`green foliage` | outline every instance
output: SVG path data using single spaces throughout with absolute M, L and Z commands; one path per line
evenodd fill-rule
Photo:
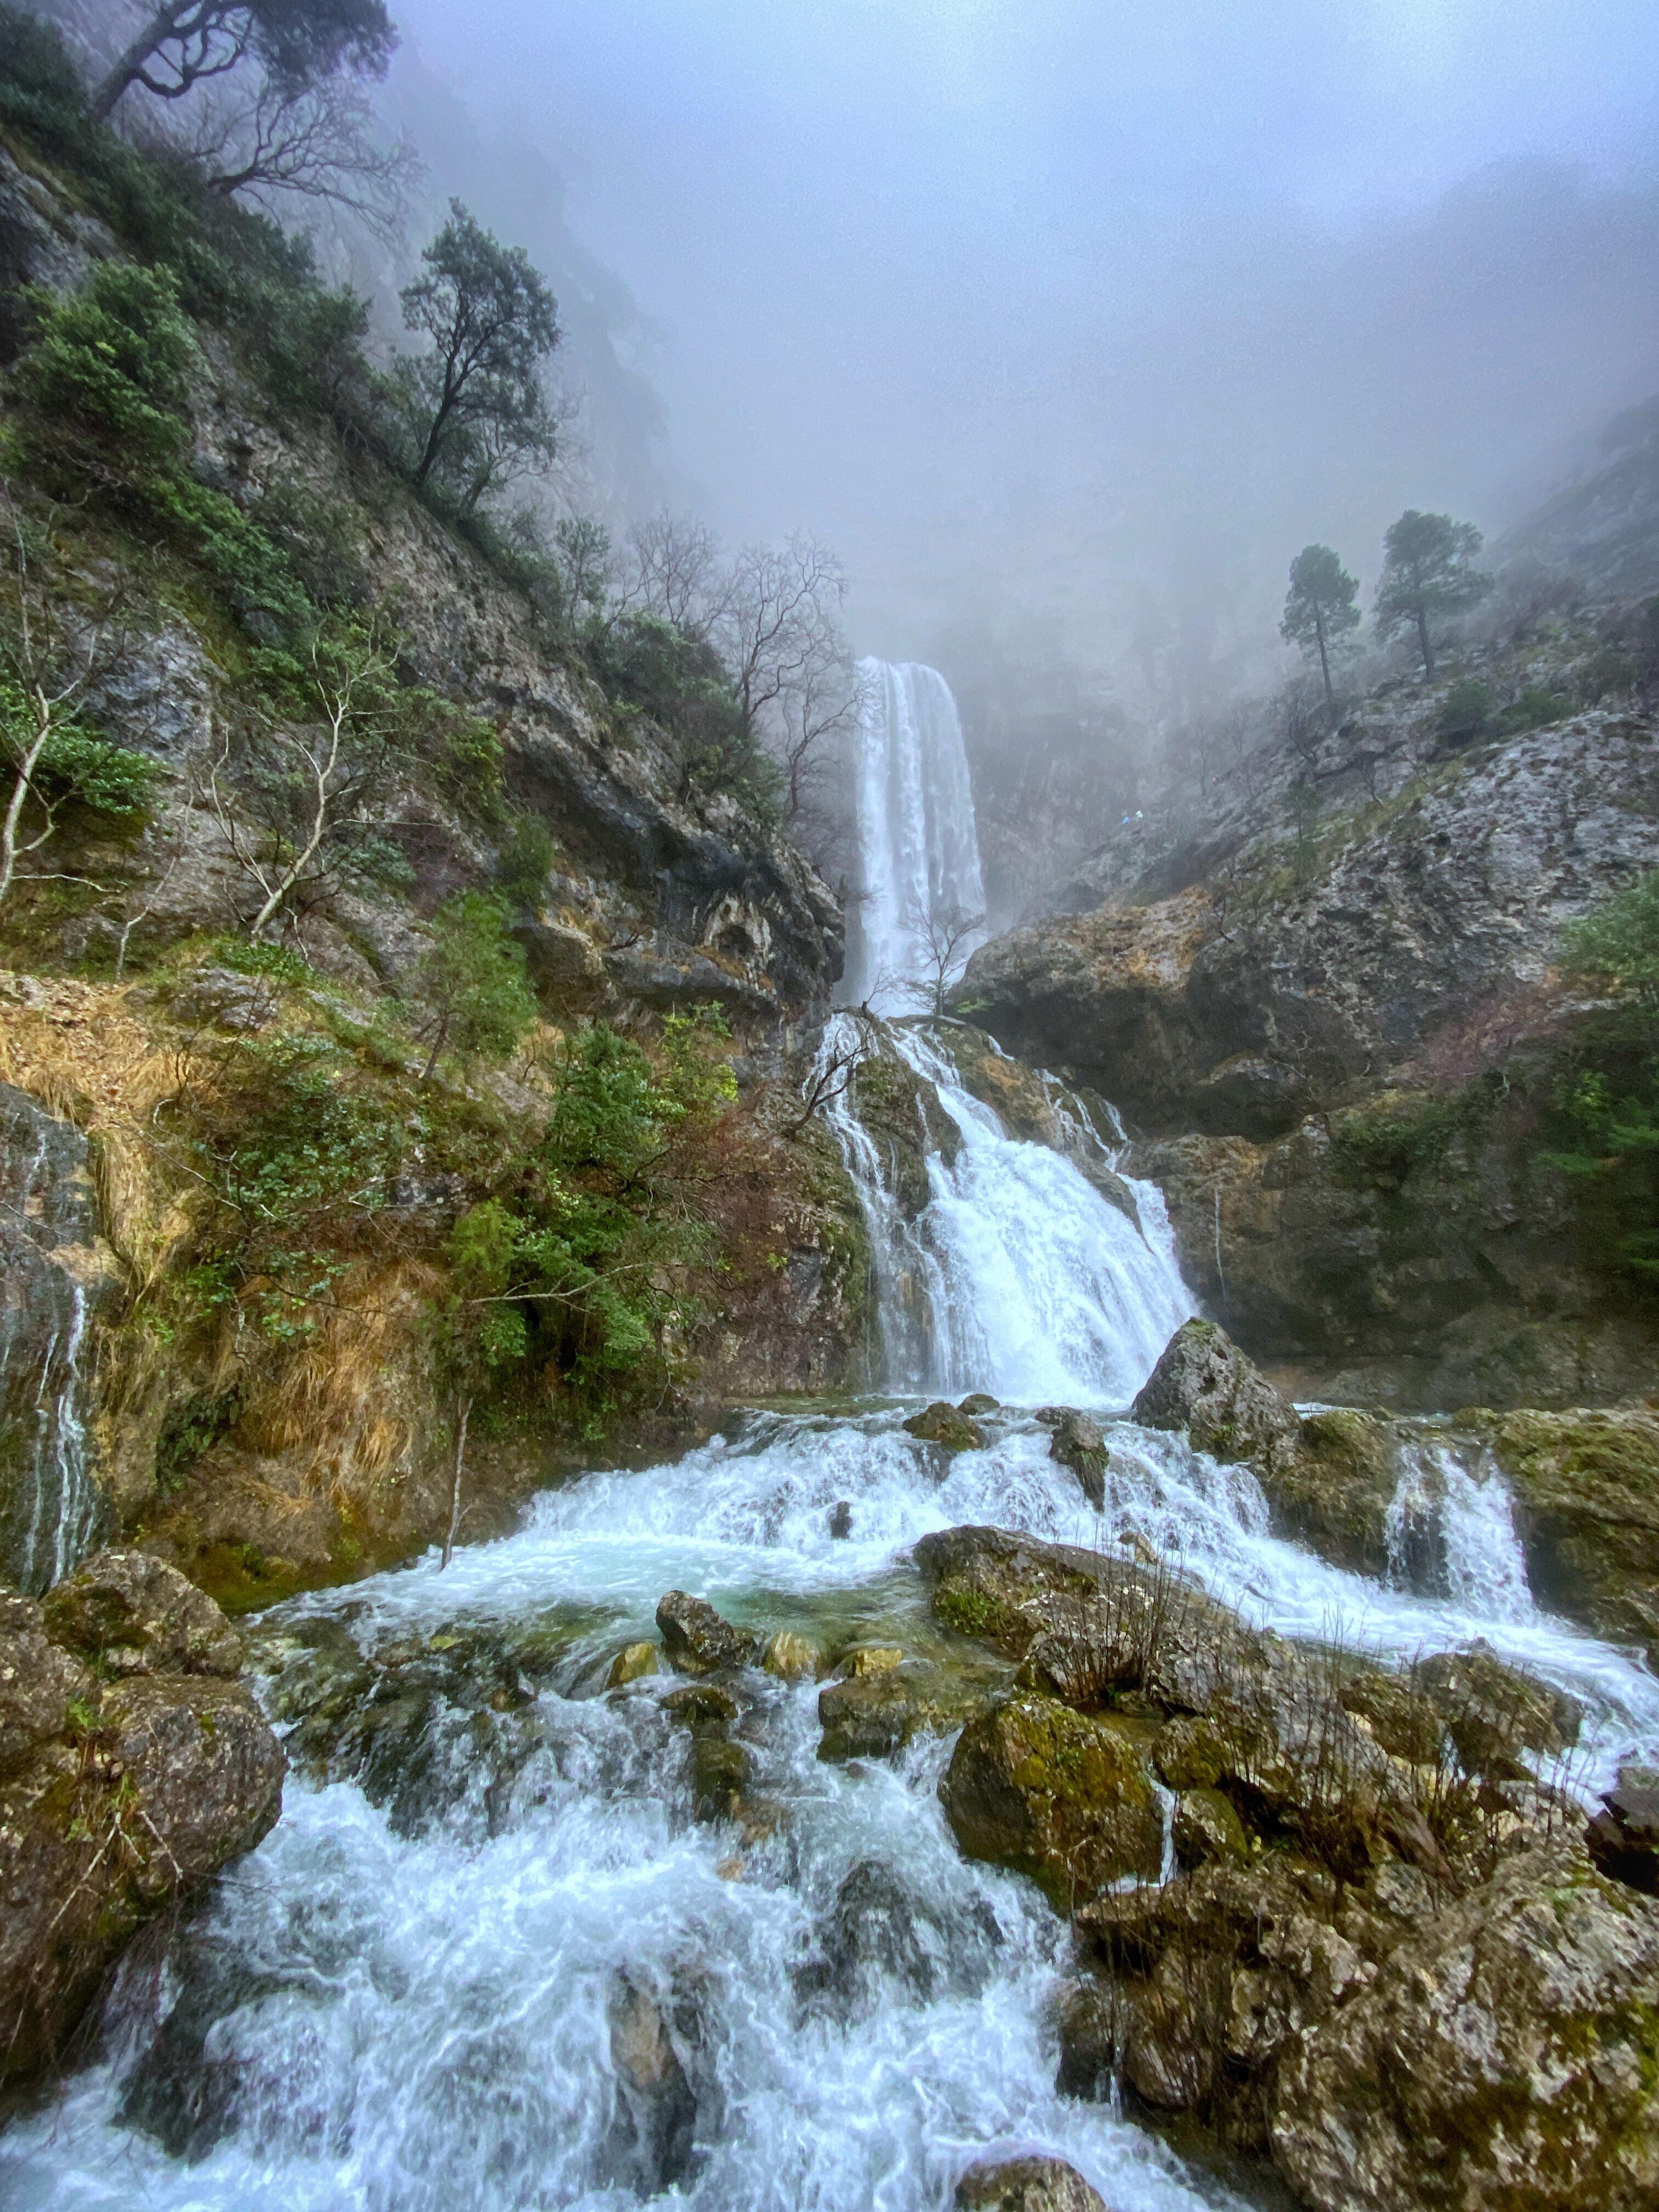
M 781 785 L 781 773 L 750 727 L 714 647 L 653 614 L 633 613 L 590 628 L 586 636 L 587 656 L 605 689 L 619 702 L 649 714 L 678 742 L 684 792 L 728 793 L 763 822 L 776 818 Z
M 1489 732 L 1493 722 L 1493 700 L 1486 685 L 1476 679 L 1465 678 L 1452 685 L 1443 702 L 1438 720 L 1438 734 L 1443 745 L 1454 750 L 1478 742 Z
M 106 114 L 127 90 L 137 87 L 166 101 L 186 96 L 199 79 L 219 77 L 246 62 L 256 65 L 265 82 L 283 94 L 299 93 L 337 74 L 383 75 L 397 39 L 382 0 L 194 0 L 190 7 L 159 7 L 97 89 L 96 109 Z
M 521 248 L 507 248 L 475 221 L 459 200 L 451 200 L 449 219 L 422 253 L 425 273 L 399 294 L 405 325 L 432 341 L 428 353 L 398 362 L 395 378 L 407 411 L 413 480 L 417 489 L 430 488 L 465 514 L 528 465 L 552 458 L 557 430 L 542 386 L 541 367 L 560 341 L 555 298 Z
M 319 980 L 301 955 L 287 945 L 239 937 L 224 937 L 215 940 L 214 953 L 220 964 L 236 973 L 267 978 L 283 986 L 301 987 Z
M 68 720 L 54 725 L 37 757 L 31 782 L 36 795 L 51 808 L 69 799 L 94 811 L 113 816 L 136 816 L 148 810 L 162 775 L 159 764 L 140 752 L 99 738 L 76 721 Z M 0 677 L 0 754 L 19 761 L 33 733 L 33 717 L 29 702 L 14 678 Z
M 1568 926 L 1563 935 L 1564 954 L 1571 972 L 1587 983 L 1629 1000 L 1647 1016 L 1659 1016 L 1659 870 L 1644 876 L 1597 911 Z
M 1487 1086 L 1477 1083 L 1448 1094 L 1388 1092 L 1373 1103 L 1332 1119 L 1333 1164 L 1340 1180 L 1352 1187 L 1397 1193 L 1413 1175 L 1438 1168 L 1456 1139 L 1474 1129 L 1490 1110 L 1492 1100 Z
M 556 842 L 541 816 L 522 811 L 514 815 L 499 854 L 495 881 L 501 894 L 514 908 L 539 909 L 545 894 L 546 880 L 556 858 Z
M 527 981 L 524 952 L 506 933 L 507 910 L 498 899 L 479 892 L 466 892 L 447 901 L 434 917 L 433 945 L 420 967 L 421 993 L 433 1010 L 429 1026 L 433 1037 L 428 1070 L 446 1048 L 469 1060 L 507 1058 L 537 1018 L 537 1001 Z
M 1292 562 L 1280 635 L 1318 659 L 1328 696 L 1331 696 L 1330 653 L 1341 638 L 1358 626 L 1360 617 L 1357 604 L 1358 582 L 1343 567 L 1338 555 L 1328 546 L 1316 544 L 1304 547 Z
M 1566 718 L 1573 712 L 1572 702 L 1562 696 L 1537 686 L 1527 686 L 1497 717 L 1498 729 L 1504 734 L 1520 734 L 1536 728 L 1545 727 Z
M 384 1206 L 410 1134 L 406 1120 L 388 1095 L 363 1080 L 349 1059 L 328 1040 L 309 1034 L 290 1033 L 243 1041 L 227 1053 L 210 1099 L 201 1103 L 185 1134 L 191 1160 L 215 1202 L 191 1287 L 210 1303 L 246 1297 L 266 1334 L 285 1341 L 312 1333 L 315 1309 L 345 1268 L 338 1249 L 356 1221 Z
M 1484 540 L 1474 525 L 1457 522 L 1448 515 L 1407 510 L 1385 534 L 1385 559 L 1376 596 L 1376 622 L 1378 636 L 1385 639 L 1403 629 L 1415 629 L 1427 674 L 1434 673 L 1433 633 L 1450 617 L 1473 605 L 1491 589 L 1492 579 L 1474 568 L 1474 559 Z
M 500 732 L 489 720 L 452 707 L 428 692 L 427 710 L 434 723 L 436 780 L 445 793 L 461 811 L 484 824 L 495 824 L 501 817 L 504 777 L 504 748 Z

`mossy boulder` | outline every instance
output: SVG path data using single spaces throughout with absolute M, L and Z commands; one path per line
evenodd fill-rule
M 949 1165 L 955 1163 L 962 1133 L 940 1104 L 936 1089 L 895 1055 L 873 1052 L 860 1063 L 847 1092 L 850 1109 L 876 1148 L 886 1183 L 905 1219 L 915 1219 L 928 1205 L 932 1194 L 927 1160 L 936 1153 Z
M 1162 1862 L 1162 1819 L 1140 1744 L 1133 1734 L 1111 1718 L 1080 1714 L 1057 1701 L 1022 1692 L 964 1727 L 939 1792 L 948 1820 L 963 1853 L 1030 1875 L 1060 1910 L 1069 1910 L 1125 1875 L 1154 1878 Z
M 1006 1682 L 1006 1670 L 993 1664 L 942 1666 L 919 1660 L 905 1660 L 890 1667 L 857 1672 L 827 1685 L 818 1694 L 818 1717 L 822 1732 L 818 1757 L 828 1762 L 889 1757 L 920 1735 L 944 1735 L 985 1710 Z
M 1050 1457 L 1073 1473 L 1087 1502 L 1097 1511 L 1104 1511 L 1106 1476 L 1109 1456 L 1103 1431 L 1091 1415 L 1067 1407 L 1054 1425 L 1050 1443 Z
M 902 1425 L 904 1431 L 919 1440 L 938 1445 L 951 1457 L 964 1450 L 984 1449 L 988 1439 L 983 1428 L 949 1401 L 939 1401 L 930 1404 L 920 1413 L 907 1419 Z
M 1659 1413 L 1642 1410 L 1465 1413 L 1457 1424 L 1488 1442 L 1520 1504 L 1531 1585 L 1539 1600 L 1607 1638 L 1644 1645 L 1653 1663 L 1659 1666 Z
M 1068 2163 L 1052 2156 L 1028 2156 L 1010 2160 L 981 2162 L 969 2168 L 957 2184 L 954 2199 L 956 2212 L 1109 2212 L 1103 2199 Z
M 1340 1408 L 1319 1412 L 1301 1420 L 1291 1450 L 1273 1453 L 1256 1468 L 1273 1516 L 1275 1531 L 1308 1546 L 1324 1558 L 1352 1571 L 1381 1577 L 1389 1566 L 1385 1521 L 1399 1474 L 1389 1424 L 1357 1410 Z

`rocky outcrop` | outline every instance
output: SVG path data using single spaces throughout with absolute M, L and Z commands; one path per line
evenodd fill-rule
M 1603 1794 L 1601 1808 L 1589 1825 L 1586 1841 L 1591 1856 L 1601 1873 L 1650 1895 L 1659 1894 L 1659 1769 L 1630 1764 L 1620 1768 L 1614 1788 Z
M 1294 1453 L 1299 1427 L 1294 1411 L 1217 1324 L 1195 1318 L 1183 1324 L 1170 1340 L 1133 1405 L 1133 1419 L 1149 1427 L 1186 1431 L 1193 1447 L 1225 1463 L 1244 1461 L 1271 1470 Z
M 240 1647 L 216 1607 L 170 1569 L 122 1553 L 102 1553 L 55 1591 L 46 1606 L 21 1597 L 0 1597 L 0 1893 L 8 1906 L 0 1923 L 0 2080 L 25 2079 L 56 2057 L 120 1949 L 143 1923 L 258 1842 L 277 1819 L 285 1763 L 282 1748 L 251 1695 L 235 1679 Z
M 1290 2045 L 1279 2072 L 1269 2119 L 1274 2160 L 1303 2201 L 1320 2212 L 1400 2212 L 1400 2209 L 1503 2204 L 1521 2212 L 1636 2212 L 1659 2194 L 1659 2030 L 1652 1996 L 1659 1979 L 1659 1905 L 1596 1874 L 1577 1850 L 1561 1848 L 1517 1856 L 1484 1886 L 1406 1937 L 1364 1987 Z
M 1090 1416 L 1069 1408 L 1062 1410 L 1051 1432 L 1050 1457 L 1073 1473 L 1086 1500 L 1099 1512 L 1105 1509 L 1105 1479 L 1110 1456 L 1099 1424 Z
M 936 1154 L 947 1166 L 954 1163 L 960 1144 L 960 1133 L 940 1103 L 934 1085 L 918 1076 L 894 1051 L 871 1049 L 859 1063 L 846 1095 L 850 1110 L 875 1148 L 884 1183 L 903 1220 L 913 1221 L 925 1210 L 931 1198 L 927 1158 Z

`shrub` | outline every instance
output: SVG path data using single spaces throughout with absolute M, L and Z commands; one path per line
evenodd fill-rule
M 433 944 L 420 969 L 421 988 L 432 1010 L 427 1029 L 432 1039 L 426 1070 L 428 1078 L 441 1051 L 448 1048 L 465 1058 L 506 1059 L 537 1018 L 537 1001 L 527 981 L 524 952 L 505 933 L 506 910 L 499 899 L 471 891 L 448 900 L 434 917 Z
M 553 837 L 539 815 L 520 811 L 514 816 L 499 854 L 495 881 L 501 894 L 514 908 L 538 908 L 542 902 L 548 877 L 557 854 Z
M 1494 705 L 1487 686 L 1475 679 L 1465 678 L 1452 686 L 1443 702 L 1438 721 L 1438 734 L 1443 746 L 1452 750 L 1476 743 L 1491 731 Z

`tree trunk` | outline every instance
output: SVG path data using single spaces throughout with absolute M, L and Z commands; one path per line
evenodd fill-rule
M 1328 664 L 1328 651 L 1322 611 L 1316 601 L 1314 608 L 1316 639 L 1328 714 L 1333 727 L 1336 722 L 1337 709 Z
M 91 112 L 96 120 L 106 122 L 127 88 L 173 30 L 179 11 L 176 5 L 161 5 L 155 12 L 94 91 L 90 102 Z
M 1415 613 L 1420 647 L 1426 676 L 1431 680 L 1435 674 L 1435 664 L 1430 640 L 1425 609 L 1420 603 Z
M 452 1560 L 460 1516 L 465 1451 L 471 1401 L 470 1395 L 462 1401 L 459 1418 L 452 1487 L 451 1512 L 441 1556 L 441 1571 L 447 1569 Z

